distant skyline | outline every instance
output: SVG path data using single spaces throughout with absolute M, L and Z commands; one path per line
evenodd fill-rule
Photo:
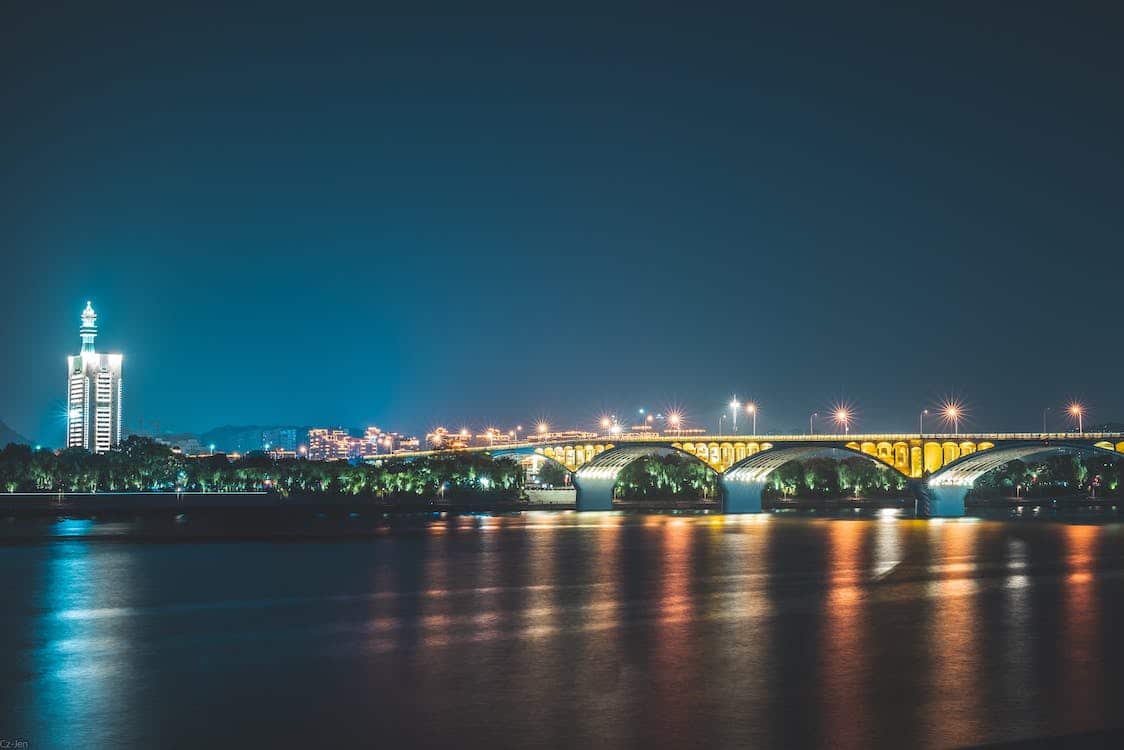
M 1060 411 L 1074 398 L 1087 404 L 1086 425 L 1124 420 L 1124 395 L 1117 385 L 1124 358 L 1113 326 L 1124 275 L 1124 218 L 1118 204 L 1124 173 L 1124 65 L 1116 43 L 1124 29 L 1119 8 L 940 7 L 922 11 L 882 7 L 873 21 L 845 7 L 730 9 L 707 14 L 637 8 L 589 16 L 477 15 L 383 16 L 355 7 L 277 3 L 267 9 L 131 4 L 0 10 L 8 42 L 0 51 L 7 103 L 0 130 L 5 368 L 0 419 L 32 440 L 61 445 L 65 428 L 66 356 L 78 350 L 78 317 L 88 298 L 99 312 L 99 348 L 125 354 L 124 420 L 197 433 L 225 424 L 368 425 L 422 434 L 438 424 L 592 426 L 602 413 L 682 407 L 697 426 L 712 428 L 732 395 L 759 403 L 758 431 L 806 429 L 809 414 L 842 400 L 856 405 L 856 431 L 915 432 L 919 412 L 953 395 L 970 409 L 962 430 L 1039 430 L 1046 406 L 1056 429 L 1069 424 Z

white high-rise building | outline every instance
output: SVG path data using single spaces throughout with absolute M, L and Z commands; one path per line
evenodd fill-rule
M 107 452 L 120 443 L 122 428 L 122 354 L 96 354 L 94 344 L 97 333 L 95 313 L 89 300 L 82 314 L 80 331 L 82 346 L 80 355 L 68 356 L 68 374 L 67 447 L 81 447 L 95 453 Z

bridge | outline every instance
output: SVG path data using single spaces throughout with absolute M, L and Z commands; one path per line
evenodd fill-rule
M 977 479 L 1015 459 L 1025 460 L 1053 455 L 1102 453 L 1117 458 L 1124 457 L 1124 433 L 1022 433 L 912 434 L 721 436 L 616 436 L 597 440 L 525 442 L 397 454 L 386 459 L 402 459 L 459 452 L 481 452 L 496 456 L 516 456 L 556 462 L 572 474 L 578 511 L 611 510 L 615 483 L 623 468 L 641 458 L 676 454 L 690 457 L 713 469 L 719 476 L 720 506 L 724 513 L 761 513 L 763 494 L 774 471 L 790 461 L 824 456 L 838 458 L 859 457 L 903 475 L 916 497 L 919 517 L 955 517 L 964 515 L 965 500 Z

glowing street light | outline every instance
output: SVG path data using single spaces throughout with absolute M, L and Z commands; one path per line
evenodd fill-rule
M 667 414 L 667 422 L 676 433 L 679 433 L 682 420 L 682 414 L 677 411 L 672 411 Z
M 1075 402 L 1070 404 L 1068 410 L 1071 416 L 1075 417 L 1077 421 L 1079 434 L 1083 434 L 1083 417 L 1085 409 L 1081 404 Z
M 810 414 L 809 421 L 809 435 L 814 435 L 814 425 L 815 419 L 819 416 L 819 412 L 814 412 Z
M 949 404 L 944 409 L 942 413 L 944 418 L 953 424 L 955 434 L 959 434 L 959 421 L 962 414 L 961 408 L 956 404 Z
M 923 409 L 919 415 L 919 435 L 924 435 L 923 423 L 924 417 L 929 414 L 929 409 Z
M 844 434 L 849 434 L 849 429 L 852 416 L 849 410 L 845 407 L 838 407 L 833 414 L 833 418 L 837 425 L 842 425 L 844 429 Z
M 544 435 L 549 432 L 549 427 L 548 423 L 544 420 L 538 422 L 536 426 L 536 430 L 539 435 Z
M 746 405 L 746 410 L 749 415 L 751 415 L 752 421 L 752 434 L 756 437 L 757 431 L 756 426 L 757 408 L 756 403 L 751 402 Z
M 737 416 L 741 405 L 735 394 L 729 405 L 732 417 L 732 430 L 735 435 L 737 432 Z

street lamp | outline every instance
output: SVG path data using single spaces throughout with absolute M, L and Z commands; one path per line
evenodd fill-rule
M 842 425 L 844 429 L 844 434 L 849 434 L 849 427 L 851 419 L 851 414 L 846 408 L 842 407 L 837 408 L 833 416 L 835 422 Z
M 682 415 L 678 412 L 670 412 L 667 416 L 667 422 L 678 435 L 682 419 Z
M 819 416 L 818 412 L 814 412 L 810 414 L 809 423 L 809 436 L 814 435 L 814 423 L 815 419 Z
M 741 405 L 736 396 L 736 394 L 729 404 L 731 410 L 732 420 L 732 430 L 735 435 L 737 432 L 737 416 Z
M 929 414 L 929 409 L 924 409 L 920 412 L 919 419 L 919 436 L 924 434 L 923 425 L 923 421 L 925 416 Z
M 538 422 L 536 426 L 536 430 L 539 435 L 545 435 L 549 430 L 549 424 L 544 420 Z
M 1069 413 L 1077 419 L 1078 429 L 1079 434 L 1083 434 L 1083 420 L 1084 408 L 1081 404 L 1074 402 L 1069 407 Z
M 959 419 L 961 415 L 960 407 L 954 404 L 950 404 L 944 408 L 943 414 L 947 421 L 951 421 L 954 427 L 954 434 L 959 434 Z
M 754 437 L 757 434 L 756 425 L 757 408 L 755 403 L 751 402 L 746 405 L 747 413 L 751 415 L 752 419 L 752 433 Z
M 723 435 L 723 426 L 726 416 L 725 412 L 720 415 L 718 435 Z

